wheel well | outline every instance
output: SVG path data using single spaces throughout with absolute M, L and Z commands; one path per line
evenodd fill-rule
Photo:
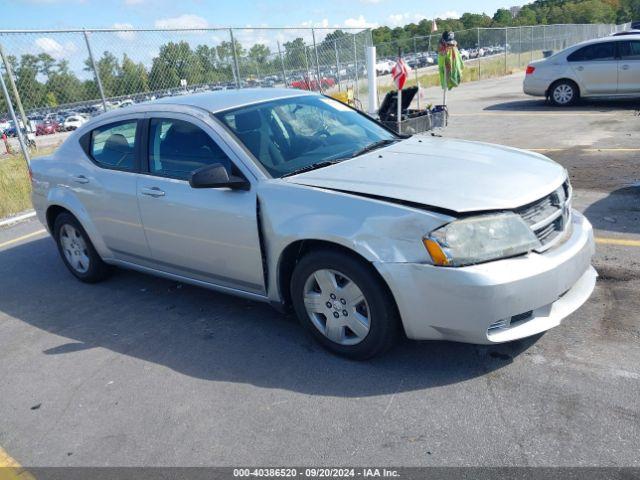
M 562 78 L 556 80 L 551 84 L 547 90 L 546 95 L 546 97 L 550 97 L 551 93 L 551 92 L 555 86 L 556 85 L 560 82 L 565 82 L 570 83 L 574 85 L 579 96 L 581 94 L 579 85 L 573 80 L 568 78 Z
M 373 266 L 371 262 L 356 252 L 346 247 L 332 242 L 320 240 L 299 240 L 287 246 L 281 255 L 278 270 L 278 286 L 284 302 L 286 306 L 291 306 L 291 300 L 290 289 L 289 287 L 293 271 L 298 261 L 311 251 L 326 250 L 330 250 L 340 252 L 350 256 L 364 263 L 376 277 L 380 280 L 395 303 L 395 299 L 386 282 L 379 273 Z
M 52 205 L 47 209 L 46 214 L 46 219 L 49 232 L 53 235 L 54 226 L 57 216 L 63 213 L 71 213 L 70 211 L 58 205 Z

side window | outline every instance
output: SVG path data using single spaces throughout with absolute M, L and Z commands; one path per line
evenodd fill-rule
M 216 163 L 221 163 L 232 175 L 232 163 L 228 157 L 206 132 L 200 128 L 186 121 L 170 119 L 155 118 L 151 120 L 149 134 L 149 170 L 151 174 L 186 180 L 190 178 L 191 173 L 199 168 Z
M 624 41 L 620 43 L 621 57 L 624 60 L 640 60 L 640 41 Z
M 570 62 L 601 61 L 615 60 L 616 54 L 616 42 L 603 42 L 589 45 L 577 50 L 568 56 L 567 59 Z
M 135 164 L 135 144 L 137 128 L 137 120 L 128 120 L 107 125 L 94 129 L 91 133 L 90 137 L 89 154 L 98 165 L 105 167 L 126 170 L 134 170 Z

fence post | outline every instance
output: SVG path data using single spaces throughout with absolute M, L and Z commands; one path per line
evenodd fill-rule
M 83 32 L 88 52 L 90 61 L 93 69 L 96 81 L 103 105 L 104 111 L 107 112 L 107 107 L 105 95 L 99 73 L 92 50 L 90 44 L 88 32 L 84 29 Z
M 504 52 L 505 50 L 504 57 L 504 69 L 505 75 L 507 75 L 508 67 L 507 69 L 508 57 L 508 28 L 505 28 L 505 33 Z
M 522 26 L 520 26 L 519 29 L 519 39 L 518 58 L 518 67 L 520 67 L 521 63 L 522 42 Z
M 480 27 L 478 27 L 477 30 L 477 42 L 478 62 L 478 80 L 481 80 L 481 58 L 480 51 L 481 47 L 480 42 Z
M 534 41 L 533 39 L 534 35 L 534 28 L 535 27 L 531 26 L 531 35 L 530 52 L 531 50 L 530 58 L 530 62 L 533 62 Z
M 0 55 L 4 64 L 7 75 L 8 80 L 18 108 L 19 113 L 23 122 L 25 128 L 29 131 L 31 130 L 27 116 L 25 114 L 24 110 L 19 93 L 16 86 L 11 66 L 5 54 L 2 44 L 0 44 Z M 18 126 L 16 124 L 16 129 Z
M 356 34 L 353 34 L 354 61 L 355 75 L 355 97 L 359 100 L 360 97 L 359 80 L 358 63 Z
M 338 87 L 338 91 L 342 92 L 341 84 L 340 63 L 339 58 L 339 54 L 337 44 L 337 39 L 334 43 L 335 56 L 337 72 Z
M 367 75 L 368 91 L 368 111 L 371 116 L 375 116 L 377 113 L 377 87 L 376 64 L 376 46 L 371 46 L 366 48 Z
M 286 74 L 286 71 L 284 61 L 281 50 L 280 43 L 281 42 L 277 41 L 277 45 L 279 57 L 280 59 L 283 77 L 283 80 L 286 87 L 290 86 L 289 85 Z
M 319 63 L 319 59 L 316 41 L 315 36 L 315 29 L 312 28 L 312 37 L 314 52 L 315 52 L 316 68 L 318 83 L 318 89 L 321 93 L 322 91 L 322 82 Z
M 0 82 L 10 115 L 16 127 L 16 132 L 21 149 L 29 170 L 30 170 L 30 157 L 29 153 L 28 148 L 23 137 L 23 133 L 17 118 L 12 104 L 11 99 L 4 80 L 4 75 L 0 73 Z
M 542 49 L 543 51 L 546 50 L 546 25 L 542 25 L 543 35 L 543 42 Z
M 233 55 L 234 66 L 236 74 L 235 75 L 236 83 L 236 87 L 237 89 L 241 88 L 240 79 L 240 74 L 237 55 L 236 46 L 233 33 L 233 29 L 229 28 L 232 49 Z

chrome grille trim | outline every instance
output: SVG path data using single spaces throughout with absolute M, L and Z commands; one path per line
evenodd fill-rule
M 570 230 L 571 218 L 571 211 L 572 189 L 568 178 L 562 185 L 548 195 L 532 203 L 515 210 L 527 224 L 535 234 L 542 246 L 535 251 L 541 252 L 550 248 L 566 238 Z

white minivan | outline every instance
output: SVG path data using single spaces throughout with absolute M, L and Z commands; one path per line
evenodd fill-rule
M 580 97 L 613 96 L 640 96 L 640 34 L 615 37 L 607 37 L 577 44 L 545 59 L 533 62 L 528 65 L 523 87 L 524 93 L 535 96 L 545 96 L 553 105 L 564 106 L 574 104 Z

